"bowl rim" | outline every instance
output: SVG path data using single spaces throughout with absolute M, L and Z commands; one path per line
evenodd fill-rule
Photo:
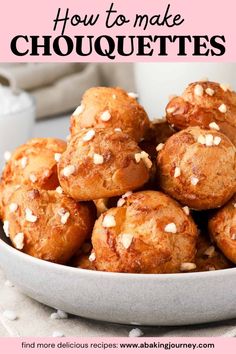
M 92 276 L 99 277 L 113 278 L 117 279 L 117 278 L 138 280 L 154 280 L 158 281 L 169 280 L 174 280 L 179 279 L 179 281 L 195 279 L 196 278 L 213 278 L 219 275 L 224 276 L 236 275 L 236 267 L 232 268 L 218 270 L 214 271 L 196 272 L 172 274 L 145 274 L 110 272 L 101 271 L 97 271 L 79 268 L 73 267 L 67 265 L 63 265 L 39 259 L 30 255 L 24 253 L 16 249 L 12 246 L 8 244 L 0 237 L 0 249 L 5 249 L 9 254 L 9 252 L 13 254 L 13 256 L 20 257 L 23 261 L 27 262 L 31 262 L 39 266 L 46 267 L 56 271 L 60 271 L 69 272 L 73 274 Z

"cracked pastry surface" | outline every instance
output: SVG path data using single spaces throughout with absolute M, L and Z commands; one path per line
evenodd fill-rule
M 210 235 L 212 239 L 227 258 L 236 265 L 236 196 L 234 196 L 229 202 L 218 211 L 215 214 L 209 221 L 208 227 Z
M 27 185 L 36 188 L 48 190 L 54 190 L 59 184 L 57 170 L 57 164 L 61 155 L 66 150 L 66 143 L 62 140 L 54 138 L 36 138 L 29 141 L 25 144 L 17 148 L 13 153 L 9 161 L 7 162 L 3 172 L 0 184 L 0 203 L 3 215 L 4 211 L 4 205 L 7 204 L 9 198 L 12 192 L 15 188 L 15 186 Z
M 124 90 L 120 88 L 102 87 L 94 87 L 86 91 L 82 99 L 81 105 L 76 109 L 71 118 L 71 134 L 72 136 L 78 133 L 83 128 L 109 128 L 121 130 L 126 133 L 136 141 L 138 142 L 145 138 L 149 131 L 150 127 L 150 122 L 144 109 L 137 101 L 132 93 L 128 93 Z
M 160 186 L 165 192 L 183 204 L 193 209 L 200 210 L 218 208 L 227 202 L 235 192 L 236 186 L 236 149 L 232 142 L 223 134 L 215 130 L 204 130 L 198 127 L 191 127 L 177 133 L 169 138 L 159 153 L 157 159 Z
M 149 178 L 149 171 L 151 167 L 151 162 L 147 154 L 141 151 L 136 142 L 131 139 L 128 135 L 121 132 L 115 132 L 111 129 L 107 130 L 103 129 L 87 129 L 82 131 L 72 138 L 69 143 L 67 149 L 60 159 L 58 166 L 60 184 L 65 192 L 73 198 L 77 200 L 92 200 L 120 195 L 130 190 L 136 189 L 145 184 Z
M 171 99 L 166 108 L 166 117 L 168 122 L 174 125 L 175 128 L 180 130 L 192 126 L 198 126 L 205 129 L 210 129 L 213 127 L 223 133 L 236 145 L 236 94 L 228 85 L 205 81 L 206 82 L 199 82 L 191 83 L 185 90 L 182 96 L 177 96 Z
M 34 257 L 57 263 L 64 264 L 70 259 L 81 246 L 90 234 L 92 230 L 95 218 L 93 210 L 88 203 L 77 203 L 72 199 L 62 194 L 52 191 L 38 190 L 23 186 L 13 193 L 10 199 L 10 203 L 6 209 L 4 224 L 5 233 L 9 236 L 14 246 L 15 247 Z
M 145 273 L 175 273 L 181 271 L 181 265 L 186 262 L 192 262 L 195 256 L 196 251 L 197 229 L 192 219 L 174 200 L 160 192 L 152 191 L 139 192 L 134 193 L 125 198 L 125 202 L 119 207 L 110 209 L 99 217 L 95 224 L 92 235 L 93 253 L 93 261 L 97 270 L 116 272 Z
M 219 248 L 215 247 L 215 246 L 207 236 L 201 232 L 199 236 L 198 235 L 197 248 L 197 252 L 195 260 L 196 267 L 196 271 L 198 272 L 203 271 L 211 271 L 230 268 L 234 265 L 224 256 L 224 255 L 220 250 Z

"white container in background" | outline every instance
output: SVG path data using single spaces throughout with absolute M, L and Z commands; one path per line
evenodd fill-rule
M 236 63 L 135 63 L 135 75 L 137 91 L 139 95 L 140 102 L 145 108 L 151 119 L 160 117 L 164 115 L 166 105 L 171 95 L 181 95 L 187 85 L 192 82 L 207 78 L 212 81 L 230 84 L 235 91 L 236 87 Z
M 4 159 L 4 155 L 10 155 L 5 152 L 12 152 L 15 148 L 24 143 L 32 136 L 32 131 L 35 118 L 35 104 L 33 99 L 30 95 L 25 92 L 21 91 L 16 94 L 14 94 L 11 88 L 0 86 L 0 167 L 1 170 L 5 162 Z

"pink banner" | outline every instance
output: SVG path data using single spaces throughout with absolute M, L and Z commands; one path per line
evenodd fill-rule
M 105 352 L 110 353 L 139 353 L 141 350 L 147 354 L 155 352 L 162 354 L 167 352 L 176 353 L 189 353 L 220 354 L 224 353 L 231 354 L 235 354 L 235 350 L 236 342 L 235 338 L 111 338 L 101 338 L 97 339 L 89 338 L 86 339 L 82 338 L 34 338 L 13 338 L 7 339 L 1 338 L 0 343 L 1 353 L 9 353 L 13 354 L 24 353 L 32 353 L 37 354 L 41 353 L 48 354 L 63 352 L 64 353 L 95 353 L 100 354 Z
M 166 1 L 146 0 L 127 1 L 115 0 L 73 0 L 41 1 L 23 0 L 19 1 L 9 0 L 1 3 L 0 20 L 1 33 L 0 52 L 0 61 L 15 62 L 47 62 L 74 61 L 85 62 L 118 61 L 122 62 L 149 61 L 236 61 L 236 54 L 234 21 L 235 13 L 235 0 L 216 1 L 212 0 L 173 0 Z

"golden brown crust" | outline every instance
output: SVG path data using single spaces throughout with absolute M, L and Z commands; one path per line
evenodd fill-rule
M 148 182 L 141 188 L 145 190 L 148 189 L 155 189 L 156 185 L 157 185 L 156 181 L 157 177 L 157 170 L 156 159 L 157 155 L 156 144 L 154 140 L 148 140 L 150 141 L 143 140 L 139 145 L 139 146 L 143 152 L 144 151 L 149 155 L 151 162 L 152 160 L 152 165 L 150 169 L 149 174 L 150 176 Z
M 153 163 L 151 168 L 150 171 L 150 178 L 148 182 L 144 187 L 143 189 L 156 189 L 157 183 L 156 184 L 157 174 L 157 167 L 156 163 L 157 153 L 157 149 L 159 148 L 159 144 L 162 144 L 161 145 L 166 142 L 168 138 L 174 134 L 175 132 L 169 125 L 168 123 L 162 120 L 157 120 L 157 122 L 153 123 L 152 123 L 151 127 L 150 134 L 147 140 L 143 140 L 143 141 L 139 143 L 140 148 L 149 154 L 150 158 Z
M 90 270 L 147 274 L 176 273 L 187 271 L 205 271 L 230 268 L 236 260 L 236 94 L 227 87 L 211 82 L 196 82 L 188 86 L 182 96 L 171 99 L 166 109 L 167 121 L 160 120 L 150 122 L 146 113 L 133 96 L 119 88 L 94 87 L 85 92 L 81 105 L 71 117 L 71 135 L 68 145 L 60 139 L 33 139 L 18 148 L 7 163 L 0 184 L 0 217 L 4 222 L 4 230 L 14 247 L 36 258 Z M 159 187 L 170 196 L 153 190 Z M 212 213 L 211 208 L 222 208 L 217 212 Z M 196 223 L 192 219 L 189 208 L 197 210 L 191 212 Z M 202 230 L 199 237 L 196 224 Z M 207 224 L 212 242 L 207 236 Z M 172 197 L 181 202 L 182 206 L 175 201 Z M 95 224 L 96 210 L 98 219 Z M 131 193 L 141 189 L 145 191 Z M 175 134 L 175 130 L 182 130 Z
M 153 141 L 155 141 L 156 146 L 160 143 L 165 143 L 168 139 L 171 136 L 176 132 L 169 124 L 167 121 L 160 120 L 160 121 L 157 120 L 153 122 L 151 127 L 153 132 Z
M 109 209 L 108 204 L 108 202 L 109 198 L 100 198 L 102 199 L 98 199 L 93 201 L 96 207 L 97 213 L 97 217 L 98 217 L 103 213 Z
M 120 88 L 94 87 L 86 91 L 81 102 L 81 109 L 73 114 L 71 118 L 71 132 L 72 136 L 78 133 L 83 128 L 88 128 L 92 127 L 99 128 L 111 128 L 113 129 L 118 128 L 138 142 L 145 138 L 149 130 L 150 124 L 147 114 L 141 105 L 137 102 L 135 98 L 129 96 L 126 91 Z M 101 118 L 104 112 L 108 112 L 110 115 L 110 119 L 106 121 L 102 120 Z
M 4 215 L 4 209 L 7 204 L 12 193 L 17 187 L 22 185 L 31 186 L 34 188 L 49 190 L 55 189 L 59 184 L 57 172 L 57 162 L 55 159 L 55 154 L 60 154 L 64 152 L 66 148 L 66 143 L 60 139 L 50 138 L 36 138 L 29 141 L 15 150 L 10 160 L 6 163 L 0 183 L 0 219 L 3 219 Z
M 177 129 L 184 129 L 190 126 L 198 126 L 205 129 L 209 129 L 209 124 L 215 122 L 219 127 L 221 132 L 225 134 L 235 145 L 236 143 L 236 93 L 227 88 L 227 86 L 212 82 L 206 82 L 196 82 L 189 85 L 184 92 L 182 96 L 178 96 L 171 99 L 166 108 L 166 117 L 169 123 L 174 125 Z M 226 113 L 224 107 L 222 105 L 226 105 Z M 223 107 L 223 112 L 219 109 Z
M 218 248 L 213 245 L 213 244 L 207 236 L 201 233 L 198 238 L 197 245 L 197 252 L 195 260 L 195 263 L 197 267 L 195 271 L 197 272 L 204 271 L 211 271 L 230 268 L 233 266 L 231 262 L 222 254 Z
M 7 163 L 2 176 L 2 184 L 28 185 L 40 189 L 51 190 L 55 189 L 59 184 L 57 173 L 57 162 L 55 159 L 55 154 L 62 154 L 66 149 L 66 143 L 60 139 L 48 138 L 35 138 L 16 149 L 8 163 Z
M 66 151 L 63 155 L 58 165 L 59 171 L 59 178 L 61 186 L 66 193 L 76 200 L 92 200 L 120 195 L 130 190 L 136 189 L 142 186 L 149 178 L 149 169 L 142 158 L 138 163 L 135 159 L 135 154 L 141 152 L 140 148 L 128 135 L 121 132 L 115 132 L 111 129 L 107 130 L 103 129 L 93 129 L 94 135 L 90 141 L 84 141 L 84 138 L 91 129 L 85 129 L 72 138 L 69 143 Z M 65 175 L 65 169 L 69 166 L 75 172 Z
M 92 247 L 91 243 L 85 242 L 87 243 L 84 243 L 79 251 L 75 254 L 71 260 L 70 265 L 74 267 L 79 268 L 90 270 L 96 270 L 94 263 L 90 259 L 89 260 L 92 249 Z
M 18 185 L 12 184 L 7 184 L 5 185 L 4 183 L 0 182 L 0 220 L 2 220 L 2 222 L 5 218 L 5 215 L 6 207 L 9 205 L 11 197 L 14 192 L 22 186 Z
M 74 257 L 74 261 L 72 265 L 74 267 L 89 270 L 96 270 L 94 263 L 89 260 L 89 254 L 84 254 L 82 253 L 75 258 Z
M 65 264 L 81 246 L 92 230 L 94 222 L 93 213 L 88 204 L 80 204 L 63 194 L 61 195 L 54 191 L 46 191 L 34 189 L 27 187 L 21 187 L 12 194 L 10 201 L 5 213 L 5 221 L 9 221 L 9 228 L 10 238 L 14 246 L 17 247 L 16 238 L 16 234 L 23 233 L 23 247 L 22 251 L 37 258 L 57 263 Z M 11 209 L 14 205 L 14 210 Z
M 209 228 L 210 235 L 212 239 L 217 245 L 226 257 L 231 261 L 236 264 L 236 198 L 235 196 L 223 207 L 210 219 L 208 224 Z
M 184 205 L 188 205 L 191 208 L 199 210 L 210 209 L 219 207 L 226 203 L 236 191 L 236 151 L 235 147 L 227 137 L 221 133 L 214 130 L 207 131 L 194 126 L 181 131 L 169 138 L 162 150 L 158 153 L 157 161 L 159 172 L 159 182 L 162 189 L 171 196 L 179 201 Z M 208 142 L 211 146 L 207 146 Z
M 162 193 L 154 191 L 144 191 L 135 193 L 128 197 L 124 205 L 118 208 L 113 208 L 102 214 L 95 224 L 92 236 L 92 242 L 95 255 L 95 265 L 98 270 L 116 272 L 147 273 L 174 273 L 180 271 L 180 267 L 183 262 L 191 262 L 195 257 L 197 233 L 197 229 L 191 217 L 187 216 L 178 203 Z M 166 226 L 173 223 L 176 227 L 176 233 L 173 233 L 165 231 Z M 110 217 L 115 221 L 115 227 L 106 227 Z
M 157 152 L 157 148 L 158 144 L 166 142 L 170 136 L 172 136 L 175 132 L 169 125 L 167 122 L 162 122 L 161 120 L 161 122 L 153 124 L 152 125 L 148 139 L 144 140 L 139 143 L 140 148 L 145 151 L 149 154 L 152 160 L 156 160 Z

